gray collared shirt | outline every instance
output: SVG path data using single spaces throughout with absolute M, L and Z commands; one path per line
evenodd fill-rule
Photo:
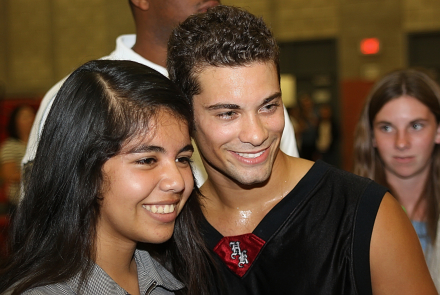
M 38 287 L 26 291 L 22 294 L 29 295 L 55 295 L 64 294 L 73 295 L 79 294 L 108 295 L 127 295 L 128 293 L 122 288 L 101 268 L 97 265 L 95 265 L 88 280 L 83 285 L 79 291 L 79 275 L 76 276 L 64 283 L 60 283 Z M 181 289 L 184 285 L 180 282 L 169 272 L 155 260 L 151 257 L 147 251 L 141 250 L 135 250 L 135 259 L 137 266 L 140 294 L 165 295 L 174 294 L 174 291 Z

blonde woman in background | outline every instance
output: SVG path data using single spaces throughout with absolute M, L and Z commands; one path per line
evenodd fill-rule
M 354 166 L 354 173 L 370 178 L 383 185 L 387 186 L 403 207 L 410 219 L 417 233 L 436 287 L 440 289 L 439 252 L 439 233 L 440 173 L 440 88 L 428 75 L 421 71 L 410 69 L 395 71 L 389 74 L 376 83 L 368 96 L 355 132 L 354 151 L 355 155 Z

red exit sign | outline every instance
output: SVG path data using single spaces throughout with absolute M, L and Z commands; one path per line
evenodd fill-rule
M 378 38 L 365 38 L 361 40 L 360 45 L 360 50 L 362 54 L 367 55 L 374 55 L 380 52 L 380 42 Z

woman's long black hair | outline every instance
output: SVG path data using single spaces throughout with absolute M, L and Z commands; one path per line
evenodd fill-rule
M 167 78 L 146 66 L 130 61 L 97 60 L 86 63 L 72 73 L 59 90 L 44 126 L 34 162 L 25 174 L 27 178 L 23 197 L 12 223 L 10 239 L 10 255 L 0 269 L 0 294 L 15 284 L 14 294 L 18 294 L 30 288 L 65 281 L 79 274 L 84 283 L 94 263 L 95 255 L 96 225 L 100 211 L 100 191 L 103 181 L 102 167 L 108 159 L 118 154 L 123 143 L 136 136 L 148 133 L 148 123 L 156 117 L 160 111 L 169 111 L 177 118 L 187 123 L 192 131 L 192 113 L 189 105 L 178 88 Z M 196 224 L 201 215 L 196 189 L 177 219 L 174 235 L 170 241 L 157 248 L 153 255 L 160 261 L 180 280 L 186 285 L 185 294 L 212 294 L 209 283 L 211 274 L 210 257 L 198 232 Z

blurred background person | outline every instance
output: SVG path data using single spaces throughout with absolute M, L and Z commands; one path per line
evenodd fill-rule
M 392 193 L 402 205 L 410 218 L 417 233 L 436 286 L 440 288 L 440 279 L 438 275 L 439 261 L 434 259 L 439 237 L 437 236 L 439 219 L 440 181 L 440 88 L 428 75 L 421 71 L 411 69 L 395 71 L 385 76 L 375 84 L 368 96 L 355 132 L 354 153 L 354 173 L 370 178 L 388 187 Z
M 301 123 L 301 136 L 300 157 L 306 159 L 311 160 L 315 160 L 316 154 L 316 142 L 318 134 L 318 116 L 316 111 L 314 102 L 308 93 L 304 93 L 299 96 L 299 106 L 301 119 L 297 120 Z
M 35 116 L 35 111 L 30 105 L 20 105 L 14 109 L 11 113 L 7 126 L 8 137 L 0 147 L 0 158 L 1 174 L 5 182 L 5 186 L 7 191 L 8 205 L 8 211 L 12 212 L 17 205 L 19 200 L 21 173 L 20 165 L 25 153 L 30 133 Z
M 299 106 L 297 105 L 293 105 L 295 106 L 289 107 L 287 109 L 289 116 L 290 121 L 292 124 L 294 131 L 295 138 L 298 150 L 298 152 L 300 152 L 301 144 L 302 146 L 301 136 L 303 128 L 305 128 L 305 122 L 301 114 L 301 110 Z
M 317 129 L 316 150 L 315 161 L 319 159 L 324 161 L 333 165 L 337 165 L 335 154 L 334 155 L 337 141 L 339 136 L 338 127 L 334 119 L 332 109 L 329 104 L 319 104 L 318 118 Z

